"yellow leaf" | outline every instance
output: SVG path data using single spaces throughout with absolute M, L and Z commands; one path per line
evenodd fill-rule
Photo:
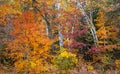
M 90 71 L 94 69 L 93 66 L 87 66 L 88 71 Z

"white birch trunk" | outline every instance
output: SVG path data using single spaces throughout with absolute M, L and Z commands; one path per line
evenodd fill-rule
M 88 27 L 89 27 L 93 37 L 95 46 L 97 47 L 98 38 L 96 34 L 96 29 L 94 25 L 92 19 L 93 21 L 92 17 L 92 13 L 90 11 L 90 19 L 89 17 L 86 13 L 83 6 L 82 6 L 80 2 L 77 1 L 77 5 L 79 9 L 80 8 L 82 11 L 82 12 L 86 19 L 86 21 L 88 25 Z
M 59 28 L 60 28 L 58 34 L 59 32 L 58 36 L 59 34 L 59 42 L 60 48 L 63 47 L 63 41 L 62 28 L 62 24 L 61 26 L 59 22 L 58 24 Z M 57 0 L 57 4 L 56 4 L 58 11 L 60 8 L 60 2 L 61 1 Z M 58 13 L 58 17 L 62 14 Z

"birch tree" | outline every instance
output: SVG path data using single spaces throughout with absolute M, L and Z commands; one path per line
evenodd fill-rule
M 60 48 L 63 47 L 63 40 L 62 29 L 62 25 L 59 23 L 58 22 L 59 29 L 58 33 L 59 37 L 59 42 Z M 56 4 L 57 10 L 60 10 L 60 4 L 61 6 L 60 0 L 56 0 L 57 3 Z M 61 13 L 58 13 L 57 16 L 60 17 Z
M 95 46 L 97 47 L 98 38 L 96 34 L 96 30 L 95 26 L 93 22 L 93 16 L 92 18 L 93 14 L 93 11 L 90 11 L 89 14 L 90 15 L 88 15 L 84 6 L 83 5 L 84 2 L 81 2 L 76 0 L 76 3 L 78 7 L 82 12 L 84 16 L 84 17 L 89 29 L 90 29 L 91 34 L 92 34 Z M 85 1 L 86 4 L 89 2 Z

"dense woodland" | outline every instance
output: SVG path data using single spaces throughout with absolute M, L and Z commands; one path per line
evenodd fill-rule
M 0 0 L 0 74 L 120 74 L 120 0 Z M 117 73 L 112 73 L 111 71 L 115 71 Z

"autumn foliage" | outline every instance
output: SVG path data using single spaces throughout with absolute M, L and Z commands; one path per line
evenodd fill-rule
M 48 68 L 46 68 L 45 67 L 47 64 L 46 59 L 50 59 L 51 56 L 49 55 L 49 51 L 51 43 L 51 42 L 45 34 L 45 29 L 44 31 L 45 27 L 44 24 L 40 24 L 37 22 L 36 21 L 33 15 L 35 14 L 31 11 L 26 11 L 19 17 L 14 19 L 14 30 L 10 33 L 14 36 L 12 40 L 7 43 L 8 45 L 7 51 L 9 51 L 9 54 L 8 54 L 10 58 L 12 58 L 15 62 L 14 64 L 18 72 L 19 71 L 27 71 L 25 70 L 29 71 L 27 72 L 32 71 L 36 73 L 40 73 L 38 72 L 43 71 Z M 42 69 L 44 66 L 45 69 Z M 41 63 L 44 62 L 44 64 Z
M 96 70 L 100 70 L 101 74 L 102 74 L 106 71 L 113 70 L 119 72 L 120 72 L 120 35 L 120 27 L 119 25 L 120 21 L 119 13 L 120 11 L 119 0 L 63 0 L 12 0 L 6 1 L 2 0 L 4 1 L 0 1 L 0 55 L 0 71 L 4 74 L 4 72 L 13 71 L 14 73 L 12 74 L 88 74 L 92 73 L 99 74 Z

